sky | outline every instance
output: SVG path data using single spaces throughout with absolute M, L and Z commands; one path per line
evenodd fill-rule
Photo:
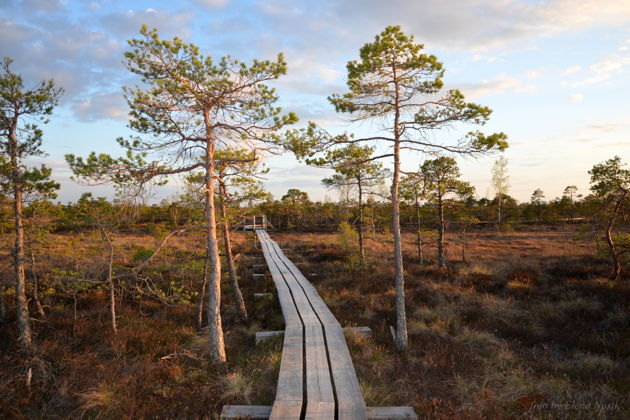
M 133 134 L 127 127 L 128 107 L 122 96 L 121 86 L 133 86 L 137 81 L 122 65 L 128 39 L 136 37 L 142 24 L 157 28 L 162 38 L 178 37 L 198 45 L 204 55 L 219 57 L 229 54 L 241 60 L 272 59 L 284 52 L 289 72 L 274 84 L 280 97 L 279 106 L 300 116 L 300 126 L 312 120 L 332 132 L 369 133 L 377 128 L 367 125 L 357 127 L 335 112 L 326 99 L 331 93 L 345 93 L 346 63 L 358 58 L 359 49 L 389 25 L 399 25 L 445 65 L 445 88 L 460 88 L 467 99 L 493 108 L 493 114 L 482 130 L 487 133 L 502 131 L 508 135 L 510 146 L 506 153 L 511 186 L 508 193 L 520 201 L 529 201 L 532 191 L 540 187 L 548 200 L 560 196 L 567 185 L 577 185 L 579 193 L 588 194 L 590 167 L 616 155 L 630 163 L 630 0 L 432 0 L 324 0 L 316 1 L 290 0 L 250 1 L 230 0 L 144 1 L 0 0 L 0 57 L 13 57 L 13 72 L 21 73 L 29 86 L 50 77 L 66 91 L 49 124 L 44 127 L 44 148 L 49 155 L 33 160 L 33 164 L 46 163 L 61 186 L 59 201 L 74 201 L 85 191 L 112 197 L 109 187 L 87 187 L 74 182 L 63 157 L 67 152 L 83 156 L 92 151 L 121 155 L 116 138 Z M 291 187 L 308 192 L 312 199 L 337 198 L 320 184 L 327 171 L 302 165 L 288 153 L 264 159 L 270 170 L 264 185 L 278 199 Z M 493 197 L 490 171 L 495 157 L 458 158 L 464 178 L 476 187 L 478 197 Z M 175 180 L 157 191 L 154 199 L 174 198 L 182 189 Z M 409 153 L 403 157 L 403 170 L 415 170 L 425 157 Z M 438 135 L 457 136 L 457 131 Z

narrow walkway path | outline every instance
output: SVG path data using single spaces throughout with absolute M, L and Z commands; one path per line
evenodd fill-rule
M 277 243 L 271 239 L 264 229 L 255 229 L 268 267 L 276 287 L 280 304 L 285 320 L 284 343 L 274 406 L 224 406 L 221 415 L 222 419 L 246 418 L 260 420 L 297 420 L 385 420 L 418 419 L 412 407 L 366 407 L 341 326 L 319 295 L 314 287 L 285 255 Z
M 285 320 L 285 331 L 283 351 L 276 397 L 270 416 L 271 419 L 367 419 L 366 406 L 363 398 L 341 326 L 319 295 L 314 287 L 284 254 L 277 243 L 270 238 L 265 230 L 256 230 L 270 272 L 277 289 L 280 303 Z

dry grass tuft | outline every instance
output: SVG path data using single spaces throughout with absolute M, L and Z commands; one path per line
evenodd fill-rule
M 227 374 L 224 378 L 224 388 L 223 397 L 235 402 L 235 403 L 250 404 L 253 387 L 252 378 L 238 371 L 234 371 Z

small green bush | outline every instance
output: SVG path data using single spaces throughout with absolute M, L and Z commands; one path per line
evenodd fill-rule
M 358 247 L 358 232 L 348 222 L 342 222 L 339 226 L 337 237 L 337 243 L 341 252 L 344 257 L 344 265 L 347 270 L 352 272 L 361 268 L 361 260 Z

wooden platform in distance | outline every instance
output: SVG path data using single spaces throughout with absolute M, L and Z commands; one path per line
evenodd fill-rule
M 271 240 L 266 231 L 258 229 L 256 233 L 269 271 L 276 287 L 278 298 L 285 322 L 282 356 L 274 406 L 225 406 L 220 416 L 225 419 L 246 418 L 260 419 L 357 420 L 415 419 L 416 415 L 411 407 L 366 407 L 341 325 L 318 294 L 315 288 L 286 256 L 275 241 Z M 361 333 L 372 332 L 366 327 L 359 327 Z M 277 331 L 262 334 L 277 335 Z

